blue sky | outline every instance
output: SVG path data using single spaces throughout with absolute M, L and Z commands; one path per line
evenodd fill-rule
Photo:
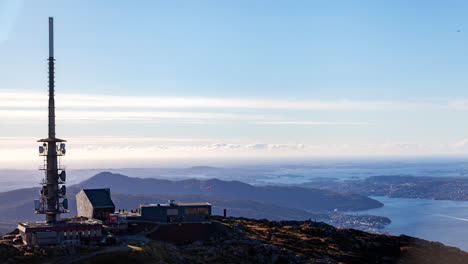
M 45 96 L 47 89 L 47 16 L 55 17 L 56 73 L 59 136 L 70 140 L 70 160 L 85 160 L 91 157 L 113 160 L 170 158 L 185 159 L 196 157 L 236 159 L 242 157 L 262 158 L 379 155 L 468 155 L 468 88 L 468 26 L 467 1 L 137 1 L 40 1 L 0 0 L 0 146 L 5 156 L 16 161 L 35 159 L 34 140 L 46 134 Z

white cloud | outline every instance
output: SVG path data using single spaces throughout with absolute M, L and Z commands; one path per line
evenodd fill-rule
M 265 122 L 258 122 L 258 124 L 277 125 L 367 125 L 370 123 L 362 122 L 324 122 L 304 121 L 267 121 Z
M 258 150 L 267 151 L 265 150 L 272 151 L 291 150 L 300 150 L 305 149 L 305 145 L 303 144 L 272 144 L 260 143 L 257 143 L 253 144 L 249 144 L 244 146 L 243 148 L 250 150 Z
M 179 138 L 157 137 L 147 137 L 103 136 L 91 136 L 89 137 L 67 137 L 66 140 L 75 146 L 85 145 L 92 146 L 100 145 L 101 146 L 118 146 L 123 144 L 123 143 L 135 146 L 145 146 L 164 143 L 165 144 L 210 144 L 213 142 L 217 142 L 222 141 L 227 143 L 216 143 L 221 144 L 230 145 L 230 142 L 238 142 L 238 139 L 221 139 L 223 140 L 212 138 Z M 3 147 L 19 146 L 24 147 L 37 144 L 36 141 L 40 138 L 28 137 L 0 137 L 0 148 Z
M 61 120 L 141 120 L 164 119 L 216 119 L 223 120 L 227 119 L 232 120 L 232 119 L 251 120 L 267 120 L 273 118 L 266 115 L 242 114 L 224 113 L 202 112 L 162 112 L 140 111 L 80 111 L 62 110 L 57 112 L 56 119 Z M 46 110 L 16 110 L 0 110 L 0 119 L 8 119 L 47 120 L 47 114 Z
M 455 143 L 455 146 L 458 148 L 467 148 L 468 150 L 468 139 L 463 139 Z
M 290 110 L 398 110 L 412 108 L 426 108 L 443 107 L 447 104 L 441 103 L 414 101 L 370 101 L 348 100 L 309 101 L 287 100 L 279 100 L 252 98 L 228 98 L 206 97 L 177 97 L 141 96 L 123 96 L 83 94 L 62 94 L 60 93 L 56 95 L 57 99 L 57 106 L 65 108 L 117 108 L 121 109 L 125 108 L 152 109 L 165 108 L 174 109 L 178 108 L 203 109 L 267 109 Z M 34 92 L 10 92 L 0 91 L 0 105 L 5 108 L 34 108 L 47 106 L 47 94 Z
M 468 110 L 468 99 L 458 99 L 454 100 L 449 100 L 448 99 L 447 104 L 450 108 L 464 110 Z
M 256 144 L 251 144 L 246 146 L 247 149 L 256 150 L 267 150 L 268 148 L 268 144 L 258 143 Z
M 188 160 L 199 160 L 212 161 L 216 161 L 220 159 L 235 160 L 247 159 L 251 161 L 273 159 L 304 159 L 322 157 L 344 157 L 393 155 L 397 156 L 446 155 L 468 155 L 468 139 L 462 140 L 456 144 L 424 144 L 416 142 L 374 142 L 352 143 L 336 143 L 332 144 L 318 143 L 247 142 L 239 139 L 181 138 L 175 138 L 89 137 L 69 138 L 68 154 L 65 158 L 65 164 L 90 164 L 94 167 L 109 164 L 106 166 L 121 167 L 129 166 L 134 162 L 146 166 L 165 160 L 181 161 Z M 35 139 L 26 137 L 1 137 L 0 142 L 0 154 L 3 158 L 1 162 L 0 167 L 11 167 L 11 161 L 28 166 L 41 163 L 37 153 Z
M 423 145 L 418 143 L 412 142 L 392 142 L 390 143 L 384 143 L 380 145 L 382 148 L 391 149 L 414 150 L 416 150 L 424 147 Z

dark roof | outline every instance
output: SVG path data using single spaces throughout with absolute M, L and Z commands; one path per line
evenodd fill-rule
M 140 207 L 168 207 L 185 206 L 211 206 L 211 204 L 207 202 L 200 202 L 198 203 L 176 203 L 172 205 L 170 204 L 140 204 Z
M 66 142 L 66 140 L 55 138 L 43 138 L 45 139 L 41 139 L 36 142 Z
M 211 204 L 207 202 L 199 202 L 197 203 L 177 203 L 177 205 L 182 206 L 211 206 Z
M 98 208 L 112 207 L 115 208 L 115 206 L 110 196 L 110 190 L 108 189 L 83 189 L 84 192 L 93 206 L 93 207 Z

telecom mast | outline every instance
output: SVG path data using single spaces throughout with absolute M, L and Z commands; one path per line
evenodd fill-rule
M 48 120 L 48 138 L 37 140 L 43 143 L 39 148 L 39 155 L 44 157 L 44 161 L 43 166 L 39 169 L 45 171 L 45 177 L 40 183 L 42 186 L 40 199 L 35 201 L 35 212 L 39 214 L 46 214 L 46 223 L 52 223 L 57 222 L 59 214 L 68 212 L 68 201 L 65 197 L 66 191 L 65 183 L 66 177 L 66 171 L 59 165 L 60 157 L 66 154 L 65 144 L 66 140 L 56 138 L 55 131 L 55 106 L 54 93 L 55 89 L 54 84 L 54 52 L 53 17 L 49 17 L 49 54 L 48 63 L 49 77 L 48 75 L 49 83 Z

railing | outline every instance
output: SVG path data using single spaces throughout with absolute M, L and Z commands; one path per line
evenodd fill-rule
M 42 179 L 38 184 L 43 185 L 51 184 L 55 184 L 56 183 L 49 182 L 48 183 L 46 179 Z M 66 183 L 65 181 L 61 181 L 59 178 L 58 183 L 59 184 L 66 184 Z
M 60 152 L 62 151 L 57 151 L 56 154 L 56 156 L 65 156 L 65 153 Z M 49 154 L 46 152 L 42 152 L 44 153 L 40 153 L 37 155 L 42 156 L 46 156 Z
M 56 170 L 54 169 L 47 169 L 47 164 L 42 164 L 44 165 L 40 165 L 38 168 L 38 170 Z M 62 171 L 66 170 L 66 166 L 62 165 L 58 165 L 57 168 L 57 170 L 61 170 Z

